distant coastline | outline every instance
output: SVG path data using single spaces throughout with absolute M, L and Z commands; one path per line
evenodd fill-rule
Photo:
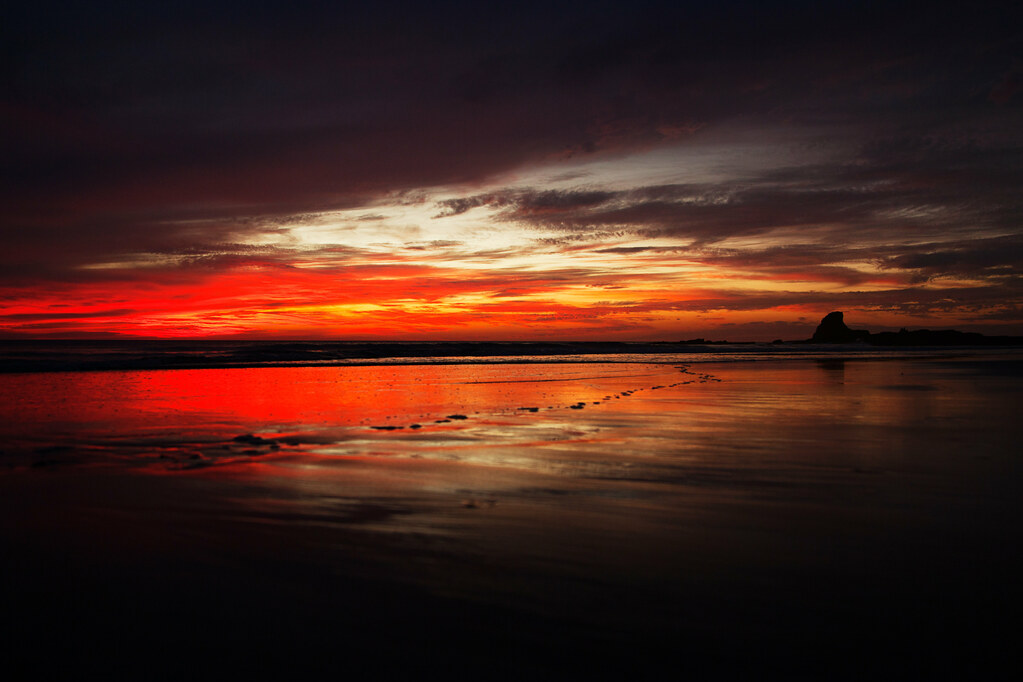
M 684 341 L 639 343 L 633 342 L 437 342 L 433 343 L 357 342 L 193 341 L 54 341 L 20 342 L 0 341 L 0 374 L 51 372 L 224 369 L 271 367 L 320 367 L 364 365 L 439 364 L 549 364 L 553 363 L 700 362 L 789 359 L 812 357 L 882 357 L 894 352 L 900 355 L 979 350 L 1020 349 L 1023 343 L 1010 336 L 1011 342 L 999 343 L 1000 337 L 986 337 L 982 343 L 957 343 L 950 340 L 962 337 L 908 332 L 894 335 L 895 343 L 888 343 L 889 335 L 852 342 L 815 342 L 811 340 L 757 343 Z
M 886 332 L 872 333 L 866 330 L 857 330 L 849 328 L 844 321 L 844 314 L 840 311 L 833 311 L 823 318 L 811 338 L 806 343 L 824 344 L 845 343 L 863 343 L 874 346 L 916 347 L 923 346 L 1012 346 L 1023 345 L 1023 336 L 988 336 L 972 332 L 963 332 L 949 329 L 941 330 L 920 329 L 911 331 L 904 328 L 897 332 Z
M 911 352 L 916 349 L 1023 347 L 1023 336 L 993 336 L 950 330 L 922 330 L 872 333 L 847 327 L 842 312 L 835 311 L 824 317 L 811 338 L 791 341 L 737 342 L 699 338 L 676 341 L 644 342 L 608 341 L 465 342 L 381 341 L 154 340 L 0 340 L 0 373 L 184 369 L 397 364 L 459 364 L 475 362 L 536 363 L 569 362 L 633 362 L 645 356 L 702 355 L 767 357 L 787 353 L 869 352 L 873 348 L 892 348 Z

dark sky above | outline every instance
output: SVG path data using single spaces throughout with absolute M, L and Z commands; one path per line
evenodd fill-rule
M 202 335 L 481 338 L 611 335 L 620 338 L 672 338 L 711 329 L 733 339 L 792 335 L 832 308 L 876 328 L 909 324 L 1023 334 L 1023 13 L 1006 3 L 792 2 L 630 3 L 371 3 L 180 2 L 163 4 L 102 2 L 34 3 L 6 10 L 0 26 L 1 63 L 0 334 L 37 336 Z

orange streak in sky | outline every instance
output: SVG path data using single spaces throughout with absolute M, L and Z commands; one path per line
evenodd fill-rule
M 722 291 L 683 285 L 670 270 L 646 274 L 640 269 L 583 266 L 558 269 L 474 269 L 416 263 L 338 265 L 336 261 L 319 266 L 308 263 L 247 266 L 226 271 L 143 268 L 88 271 L 95 280 L 2 291 L 7 301 L 0 317 L 0 331 L 40 336 L 107 334 L 157 338 L 210 337 L 383 339 L 387 338 L 452 339 L 537 339 L 541 338 L 669 340 L 720 324 L 720 312 L 736 315 L 735 320 L 790 321 L 798 311 L 779 298 L 751 312 L 746 287 L 729 289 L 729 281 L 737 275 L 722 270 L 700 273 L 701 279 L 722 285 Z M 761 280 L 823 282 L 828 278 L 817 272 L 760 273 Z M 706 316 L 707 309 L 716 311 L 714 320 Z

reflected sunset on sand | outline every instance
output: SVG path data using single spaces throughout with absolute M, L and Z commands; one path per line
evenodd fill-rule
M 996 539 L 1000 521 L 1015 508 L 1021 474 L 1015 447 L 1022 433 L 1012 396 L 1020 370 L 1018 355 L 747 362 L 550 364 L 430 365 L 265 368 L 1 375 L 4 442 L 0 533 L 22 552 L 15 578 L 31 596 L 51 589 L 130 593 L 153 608 L 147 627 L 174 642 L 182 621 L 165 610 L 169 599 L 196 615 L 215 603 L 235 611 L 244 597 L 282 618 L 297 607 L 323 630 L 286 630 L 271 624 L 256 633 L 230 615 L 224 628 L 292 650 L 333 634 L 375 652 L 361 621 L 381 618 L 427 660 L 453 644 L 396 618 L 390 594 L 403 594 L 401 611 L 440 619 L 456 641 L 471 641 L 484 661 L 502 641 L 521 652 L 524 667 L 551 653 L 529 633 L 557 633 L 567 653 L 613 641 L 643 650 L 653 661 L 680 647 L 705 664 L 737 645 L 750 660 L 804 673 L 832 671 L 834 651 L 864 641 L 902 665 L 919 665 L 916 655 L 898 655 L 890 635 L 911 639 L 938 636 L 930 610 L 937 599 L 956 620 L 940 621 L 957 632 L 975 604 L 989 604 L 997 583 L 974 580 L 979 561 L 988 575 L 1007 575 L 1016 561 Z M 156 561 L 161 582 L 139 588 L 123 571 Z M 31 569 L 51 551 L 60 551 L 62 579 L 49 583 L 50 568 Z M 119 612 L 105 609 L 99 633 L 121 632 Z M 180 580 L 198 575 L 212 587 L 188 596 Z M 901 619 L 899 628 L 870 626 L 879 610 Z M 86 614 L 61 601 L 73 624 Z M 480 638 L 477 622 L 485 622 L 495 640 Z M 328 626 L 322 619 L 342 611 L 347 615 Z M 89 650 L 104 651 L 103 642 L 87 638 Z M 242 594 L 228 576 L 245 576 Z M 973 651 L 984 644 L 962 632 Z M 148 657 L 149 644 L 133 642 Z

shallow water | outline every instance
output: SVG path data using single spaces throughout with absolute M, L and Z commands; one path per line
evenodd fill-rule
M 991 625 L 1018 606 L 1020 458 L 1019 354 L 846 360 L 825 358 L 716 363 L 613 363 L 316 367 L 0 374 L 2 538 L 17 553 L 4 584 L 21 586 L 11 608 L 33 626 L 60 621 L 76 634 L 87 621 L 111 639 L 137 621 L 179 646 L 196 634 L 229 642 L 254 641 L 281 655 L 265 664 L 284 664 L 300 653 L 312 669 L 337 668 L 340 659 L 369 651 L 381 666 L 397 651 L 407 665 L 496 665 L 504 671 L 638 669 L 679 656 L 694 671 L 769 670 L 810 677 L 949 669 L 1003 656 L 1004 633 Z M 103 639 L 90 638 L 75 654 L 93 667 L 107 653 Z M 155 655 L 149 639 L 131 637 L 141 669 Z M 344 657 L 323 642 L 349 641 Z M 110 604 L 134 602 L 141 612 Z

